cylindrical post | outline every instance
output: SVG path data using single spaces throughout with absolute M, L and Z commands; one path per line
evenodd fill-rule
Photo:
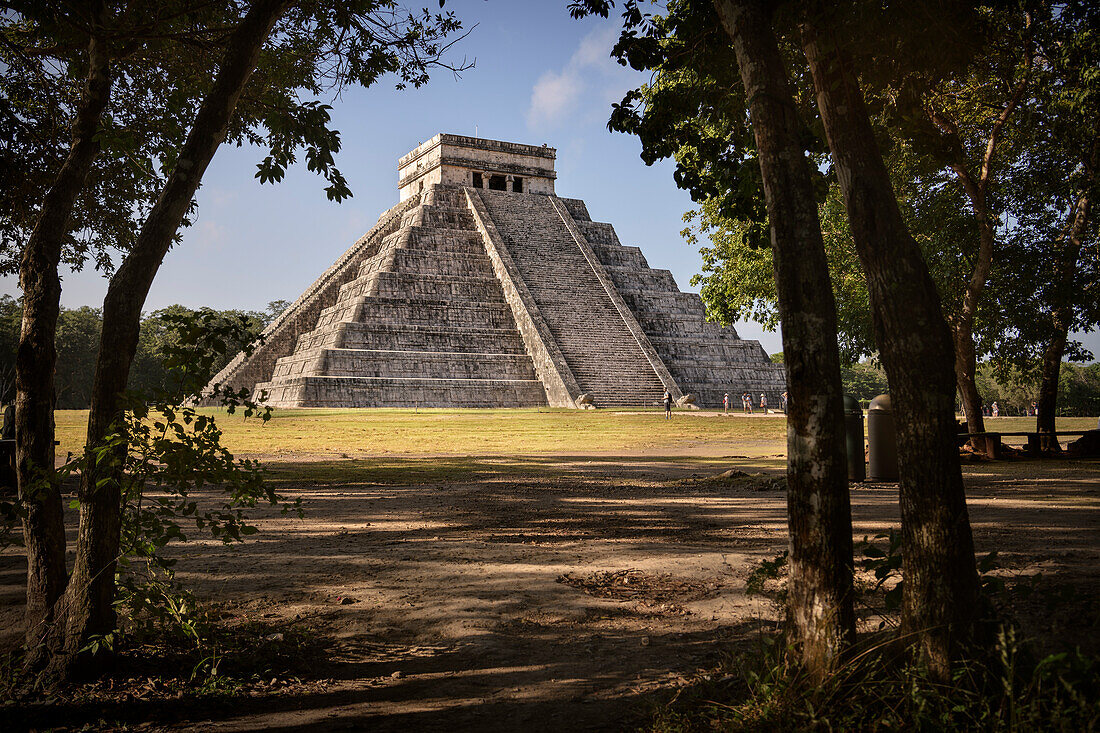
M 871 480 L 888 481 L 898 480 L 899 475 L 898 466 L 896 426 L 890 398 L 888 394 L 876 396 L 871 402 L 868 411 L 867 428 L 869 455 L 869 476 Z

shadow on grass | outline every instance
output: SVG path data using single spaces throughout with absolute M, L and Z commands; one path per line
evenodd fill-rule
M 279 486 L 301 483 L 357 483 L 386 485 L 448 481 L 481 481 L 514 478 L 576 478 L 591 477 L 630 480 L 663 480 L 687 477 L 693 474 L 708 475 L 732 468 L 748 471 L 772 471 L 780 473 L 785 469 L 785 458 L 752 458 L 741 456 L 703 457 L 665 456 L 592 456 L 580 455 L 508 456 L 480 456 L 335 458 L 324 461 L 264 461 L 270 482 Z

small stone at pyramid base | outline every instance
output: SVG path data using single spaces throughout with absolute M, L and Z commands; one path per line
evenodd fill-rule
M 592 221 L 583 201 L 556 197 L 555 149 L 450 135 L 438 135 L 399 160 L 400 203 L 391 209 L 265 331 L 265 342 L 249 356 L 240 353 L 212 382 L 268 392 L 268 404 L 278 407 L 651 407 L 660 403 L 667 389 L 679 406 L 721 407 L 724 393 L 764 393 L 777 404 L 785 387 L 782 367 L 771 362 L 758 342 L 739 339 L 734 329 L 707 322 L 700 296 L 679 291 L 669 271 L 650 268 L 639 248 L 621 245 L 611 225 Z

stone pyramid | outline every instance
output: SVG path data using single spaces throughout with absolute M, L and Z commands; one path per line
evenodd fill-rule
M 670 271 L 650 268 L 639 248 L 621 245 L 611 225 L 592 221 L 583 201 L 555 196 L 554 149 L 440 133 L 399 160 L 399 201 L 265 330 L 265 340 L 250 356 L 238 355 L 213 381 L 268 392 L 268 404 L 280 407 L 390 407 L 647 406 L 658 402 L 667 388 L 678 401 L 720 407 L 723 394 L 766 393 L 772 406 L 785 388 L 782 367 L 772 364 L 758 342 L 739 339 L 734 329 L 707 322 L 701 298 L 678 290 Z

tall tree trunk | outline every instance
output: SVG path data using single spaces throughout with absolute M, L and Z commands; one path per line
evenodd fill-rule
M 1042 356 L 1040 389 L 1037 404 L 1036 429 L 1041 435 L 1041 451 L 1060 451 L 1060 445 L 1054 433 L 1056 428 L 1055 421 L 1060 368 L 1068 337 L 1068 329 L 1056 310 L 1055 317 L 1057 331 L 1046 345 Z
M 966 420 L 968 432 L 972 434 L 985 432 L 984 418 L 982 410 L 982 399 L 978 391 L 976 381 L 977 361 L 972 329 L 972 319 L 968 321 L 960 320 L 952 323 L 950 331 L 954 349 L 954 369 L 956 384 Z M 971 438 L 973 449 L 989 454 L 994 442 L 981 438 Z M 997 457 L 990 454 L 991 459 Z
M 25 511 L 23 523 L 27 562 L 26 644 L 33 651 L 53 616 L 54 607 L 64 590 L 67 576 L 65 562 L 65 536 L 60 488 L 54 465 L 54 413 L 56 352 L 55 340 L 61 290 L 59 268 L 63 241 L 69 231 L 72 211 L 100 147 L 95 138 L 110 94 L 111 84 L 107 51 L 100 40 L 92 37 L 88 46 L 88 71 L 85 85 L 72 127 L 73 139 L 71 149 L 45 198 L 39 218 L 23 252 L 20 267 L 20 285 L 24 295 L 22 324 L 16 364 L 16 438 L 17 472 L 20 500 Z M 102 12 L 100 7 L 96 12 L 97 21 Z
M 982 409 L 982 399 L 978 391 L 976 380 L 977 362 L 973 331 L 977 310 L 992 267 L 995 239 L 995 232 L 986 203 L 985 190 L 988 178 L 974 184 L 967 175 L 957 174 L 963 179 L 978 221 L 979 233 L 979 248 L 973 269 L 963 293 L 959 311 L 948 321 L 955 352 L 954 367 L 956 383 L 969 433 L 973 434 L 986 432 Z M 988 453 L 994 442 L 983 439 L 972 439 L 971 444 L 975 450 Z M 991 156 L 996 140 L 995 136 L 990 141 L 989 155 Z M 956 170 L 966 170 L 960 165 L 956 165 Z M 982 169 L 988 175 L 988 165 Z
M 967 164 L 958 128 L 953 119 L 933 109 L 929 111 L 930 118 L 946 138 L 953 153 L 951 167 L 971 204 L 978 225 L 979 247 L 969 279 L 963 292 L 959 310 L 949 321 L 956 352 L 955 365 L 956 381 L 967 422 L 968 432 L 972 434 L 985 432 L 982 402 L 976 383 L 976 359 L 973 331 L 978 308 L 992 268 L 996 237 L 994 215 L 988 203 L 988 194 L 992 175 L 994 158 L 1004 127 L 1017 109 L 1030 80 L 1033 63 L 1030 16 L 1024 46 L 1024 73 L 993 123 L 977 175 L 973 174 Z M 983 439 L 971 440 L 973 448 L 989 453 L 994 443 Z
M 1061 301 L 1053 310 L 1052 318 L 1054 330 L 1043 352 L 1040 391 L 1037 405 L 1036 426 L 1038 432 L 1051 435 L 1043 436 L 1041 448 L 1045 450 L 1060 451 L 1060 445 L 1054 433 L 1060 368 L 1067 342 L 1070 325 L 1073 321 L 1073 306 L 1065 300 L 1080 296 L 1074 282 L 1091 211 L 1091 189 L 1095 184 L 1096 171 L 1100 163 L 1100 135 L 1095 135 L 1091 144 L 1089 153 L 1085 159 L 1085 174 L 1083 187 L 1068 215 L 1064 247 L 1059 254 L 1057 268 Z
M 855 636 L 852 590 L 852 536 L 835 306 L 810 171 L 800 140 L 801 126 L 766 4 L 760 0 L 715 0 L 715 6 L 733 43 L 751 115 L 765 193 L 782 330 L 785 366 L 789 393 L 787 496 L 790 545 L 789 618 L 802 663 L 819 680 L 834 668 Z
M 917 641 L 917 651 L 935 673 L 946 678 L 958 646 L 971 638 L 977 604 L 978 581 L 955 434 L 954 407 L 955 400 L 954 353 L 938 295 L 918 247 L 903 222 L 886 168 L 879 152 L 858 82 L 843 53 L 826 33 L 807 23 L 803 28 L 803 46 L 812 74 L 819 108 L 848 213 L 851 230 L 868 283 L 876 342 L 888 377 L 897 418 L 904 585 L 902 623 L 903 637 Z
M 155 275 L 172 242 L 211 159 L 224 138 L 239 99 L 274 24 L 290 4 L 291 0 L 256 0 L 229 39 L 214 85 L 202 104 L 185 143 L 157 201 L 146 220 L 133 247 L 111 279 L 103 308 L 103 326 L 92 393 L 87 438 L 89 447 L 99 444 L 122 414 L 121 394 L 125 387 L 138 339 L 141 311 Z M 93 464 L 82 474 L 80 520 L 74 569 L 62 602 L 63 614 L 50 641 L 51 659 L 45 674 L 47 682 L 68 678 L 75 670 L 88 637 L 114 629 L 115 568 L 120 546 L 121 482 L 117 469 L 98 470 Z

